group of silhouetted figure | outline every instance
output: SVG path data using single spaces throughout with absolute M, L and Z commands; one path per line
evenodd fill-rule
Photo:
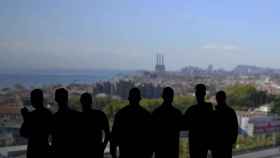
M 205 101 L 206 91 L 206 86 L 202 84 L 198 84 L 195 88 L 195 92 L 197 104 L 192 106 L 183 114 L 173 106 L 174 90 L 169 87 L 164 88 L 162 93 L 163 103 L 151 113 L 140 106 L 141 94 L 140 90 L 136 87 L 131 89 L 128 96 L 129 104 L 117 112 L 114 119 L 112 130 L 110 131 L 108 120 L 104 112 L 92 109 L 92 97 L 88 92 L 81 95 L 80 100 L 82 108 L 82 112 L 72 110 L 68 105 L 68 91 L 63 88 L 56 89 L 55 98 L 59 108 L 57 112 L 53 114 L 43 105 L 44 99 L 42 90 L 36 89 L 31 92 L 31 104 L 35 110 L 30 112 L 26 107 L 21 110 L 24 120 L 20 132 L 22 136 L 28 139 L 27 158 L 50 158 L 54 157 L 69 158 L 75 157 L 88 158 L 103 158 L 106 147 L 110 140 L 110 152 L 113 158 L 153 158 L 179 158 L 179 140 L 181 131 L 188 131 L 189 145 L 189 154 L 191 158 L 207 158 L 208 151 L 211 151 L 213 158 L 230 158 L 232 155 L 232 148 L 236 141 L 238 133 L 238 123 L 235 111 L 226 104 L 226 93 L 220 90 L 216 95 L 217 106 L 213 107 L 212 104 Z

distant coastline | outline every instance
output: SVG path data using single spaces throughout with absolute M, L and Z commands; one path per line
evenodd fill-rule
M 0 88 L 5 88 L 12 87 L 17 84 L 27 87 L 37 87 L 53 85 L 58 85 L 81 84 L 93 84 L 99 81 L 111 80 L 118 77 L 132 76 L 136 74 L 141 74 L 141 76 L 147 79 L 146 75 L 152 72 L 157 73 L 157 70 L 119 70 L 107 69 L 85 70 L 87 69 L 77 70 L 66 69 L 64 70 L 15 70 L 11 71 L 7 70 L 0 70 Z M 202 76 L 259 76 L 274 77 L 278 78 L 280 75 L 280 69 L 271 68 L 248 65 L 238 65 L 231 70 L 227 70 L 218 68 L 214 68 L 213 65 L 209 65 L 207 68 L 203 68 L 195 66 L 186 66 L 181 69 L 176 71 L 172 71 L 164 70 L 162 74 L 168 74 L 176 78 L 175 76 L 185 77 Z
M 10 72 L 8 73 L 4 72 L 0 73 L 0 88 L 3 88 L 12 87 L 17 84 L 19 84 L 26 87 L 38 87 L 59 84 L 66 85 L 75 83 L 82 84 L 92 84 L 96 82 L 97 81 L 106 80 L 110 80 L 114 78 L 115 77 L 129 75 L 127 74 L 133 73 L 133 71 L 125 70 L 89 70 L 91 71 L 83 70 L 64 70 L 54 71 L 48 70 L 50 71 L 44 71 L 22 72 Z

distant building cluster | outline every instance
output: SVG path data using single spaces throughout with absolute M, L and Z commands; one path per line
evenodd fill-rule
M 19 134 L 18 130 L 22 121 L 22 117 L 20 113 L 20 109 L 22 108 L 23 104 L 23 100 L 21 100 L 20 95 L 24 94 L 24 92 L 23 91 L 19 91 L 15 94 L 4 93 L 3 90 L 0 96 L 0 146 L 6 146 L 18 144 L 25 144 L 26 142 L 23 138 L 19 136 Z
M 252 111 L 239 111 L 237 112 L 239 121 L 239 125 L 240 129 L 239 133 L 243 135 L 252 136 L 260 134 L 271 134 L 276 132 L 280 132 L 280 117 L 275 115 L 271 115 L 269 114 L 270 112 L 271 105 L 264 105 Z
M 176 95 L 192 95 L 194 85 L 198 83 L 204 83 L 210 87 L 208 87 L 210 95 L 215 93 L 217 89 L 224 89 L 225 87 L 237 84 L 248 84 L 256 86 L 258 90 L 266 92 L 270 94 L 280 94 L 280 81 L 278 75 L 280 75 L 280 70 L 267 68 L 263 68 L 254 66 L 240 65 L 232 70 L 215 69 L 213 65 L 210 65 L 205 69 L 199 67 L 189 66 L 186 67 L 177 72 L 166 71 L 164 60 L 164 56 L 161 54 L 157 54 L 155 60 L 155 71 L 141 71 L 136 74 L 128 76 L 123 77 L 116 80 L 106 81 L 102 81 L 98 82 L 93 85 L 93 94 L 96 95 L 100 94 L 114 96 L 118 97 L 122 99 L 127 99 L 128 90 L 133 87 L 137 87 L 141 89 L 143 97 L 148 98 L 159 98 L 161 91 L 164 86 L 171 86 L 175 89 Z
M 107 95 L 114 96 L 118 97 L 122 99 L 127 99 L 129 90 L 134 87 L 138 87 L 141 91 L 144 98 L 159 98 L 163 87 L 157 84 L 150 83 L 146 83 L 136 82 L 132 80 L 117 80 L 119 81 L 112 82 L 108 81 L 104 82 L 97 82 L 93 87 L 93 93 L 95 96 L 99 94 L 103 94 Z

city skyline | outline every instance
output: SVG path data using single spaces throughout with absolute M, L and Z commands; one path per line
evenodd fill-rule
M 210 2 L 201 0 L 195 1 L 182 1 L 184 0 L 153 2 L 147 0 L 141 1 L 125 1 L 101 0 L 91 1 L 87 0 L 79 1 L 54 0 L 46 1 L 38 1 L 32 0 L 24 1 L 17 0 L 0 2 L 0 18 L 1 22 L 0 37 L 0 61 L 2 70 L 58 69 L 124 69 L 137 70 L 141 69 L 154 70 L 154 57 L 156 53 L 164 54 L 167 70 L 177 70 L 189 65 L 193 65 L 206 68 L 210 63 L 219 68 L 231 69 L 238 65 L 256 65 L 262 67 L 280 68 L 280 58 L 278 41 L 280 41 L 279 23 L 278 19 L 280 12 L 278 8 L 280 2 L 275 0 L 223 1 L 216 0 Z

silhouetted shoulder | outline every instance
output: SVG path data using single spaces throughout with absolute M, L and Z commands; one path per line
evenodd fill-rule
M 45 108 L 41 110 L 41 114 L 42 112 L 43 114 L 48 116 L 51 117 L 52 115 L 51 111 Z
M 194 112 L 199 109 L 212 110 L 213 110 L 213 108 L 212 103 L 205 102 L 203 105 L 196 104 L 189 107 L 186 111 L 186 113 L 193 112 Z
M 114 121 L 115 123 L 114 122 L 115 125 L 119 124 L 122 117 L 126 117 L 129 113 L 130 115 L 130 108 L 131 110 L 130 105 L 128 105 L 126 106 L 121 109 L 116 113 Z
M 148 117 L 146 118 L 150 118 L 151 114 L 149 111 L 144 108 L 140 106 L 139 107 L 139 111 L 141 112 L 146 116 Z
M 234 109 L 229 106 L 216 106 L 216 110 L 218 111 L 222 111 L 225 115 L 228 114 L 232 115 L 236 115 L 236 113 Z
M 90 115 L 91 115 L 92 119 L 94 119 L 93 122 L 102 126 L 101 128 L 105 128 L 107 126 L 108 122 L 107 116 L 106 115 L 103 111 L 94 109 Z
M 128 105 L 126 106 L 117 112 L 116 116 L 120 115 L 124 115 L 136 113 L 141 113 L 146 115 L 150 115 L 150 112 L 149 112 L 145 109 L 143 107 L 139 106 L 134 107 L 130 105 Z
M 156 108 L 152 113 L 153 117 L 154 116 L 158 115 L 159 112 L 160 114 L 163 110 L 162 106 L 160 106 Z
M 227 106 L 228 111 L 233 114 L 236 114 L 235 110 L 229 106 Z
M 163 114 L 163 115 L 167 113 L 171 114 L 175 116 L 179 116 L 179 118 L 182 114 L 181 111 L 176 108 L 172 106 L 165 107 L 161 106 L 157 108 L 152 112 L 153 117 L 154 116 L 155 116 Z
M 78 115 L 79 113 L 80 112 L 70 109 L 66 111 L 60 111 L 60 110 L 55 113 L 54 116 L 67 115 Z
M 129 105 L 126 106 L 121 109 L 116 113 L 115 118 L 119 118 L 121 115 L 126 114 L 129 110 Z
M 227 114 L 228 114 L 234 119 L 235 116 L 236 118 L 236 113 L 234 109 L 228 106 L 226 108 Z
M 185 115 L 195 110 L 196 110 L 196 109 L 198 105 L 196 105 L 196 104 L 191 106 L 186 110 Z
M 190 106 L 186 111 L 184 114 L 185 118 L 186 117 L 195 112 L 195 110 L 196 112 L 198 108 L 199 108 L 197 104 Z
M 106 117 L 106 115 L 103 111 L 94 109 L 93 111 L 92 109 L 93 114 L 95 114 L 97 116 L 102 117 Z
M 219 115 L 216 117 L 222 117 L 220 118 L 226 119 L 233 120 L 231 121 L 238 122 L 236 121 L 237 119 L 237 115 L 234 109 L 228 106 L 216 106 L 216 110 L 218 114 L 215 115 Z
M 213 110 L 213 106 L 212 103 L 207 102 L 203 105 L 209 110 Z
M 174 113 L 181 116 L 182 114 L 182 112 L 178 109 L 174 107 L 173 106 L 174 112 Z

